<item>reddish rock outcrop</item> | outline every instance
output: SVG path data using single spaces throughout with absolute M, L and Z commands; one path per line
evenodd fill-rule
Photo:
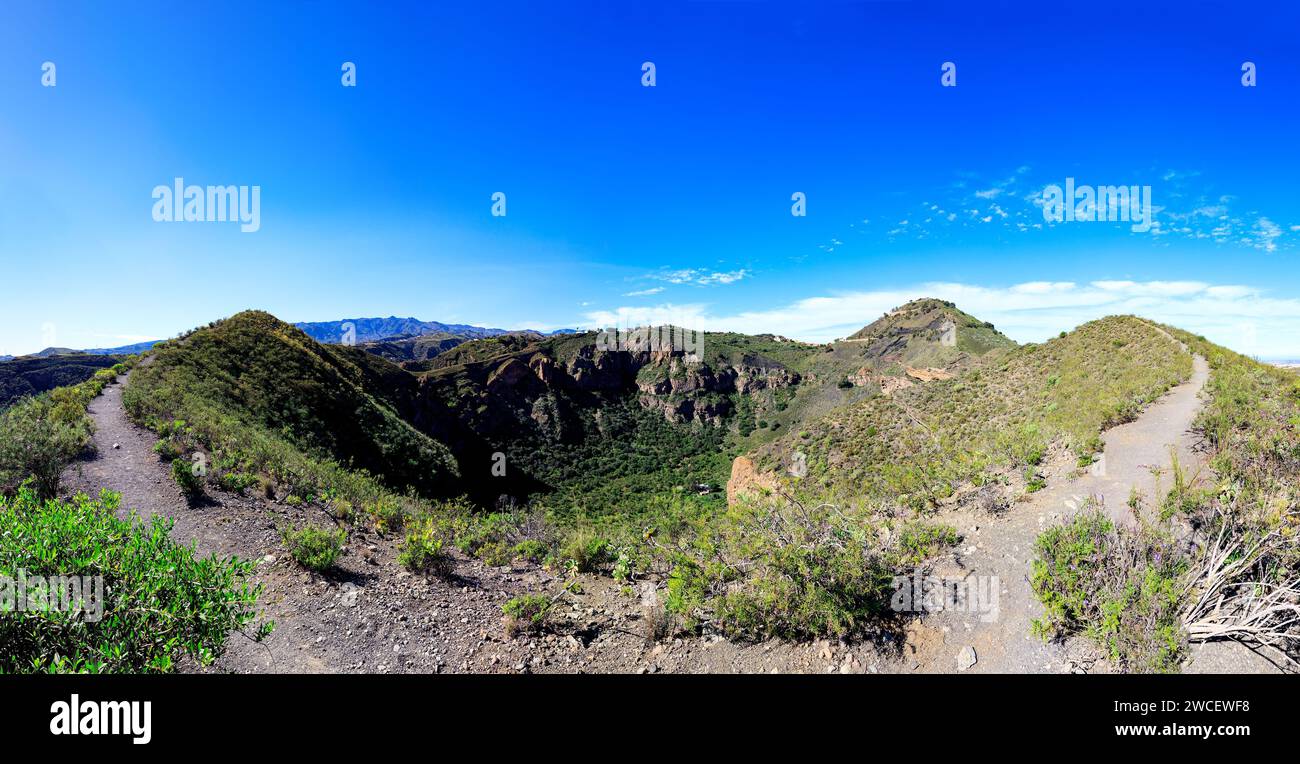
M 747 456 L 739 456 L 733 462 L 730 478 L 726 486 L 728 504 L 734 503 L 741 494 L 759 495 L 765 491 L 775 491 L 778 487 L 777 479 L 773 475 L 759 472 L 751 458 Z

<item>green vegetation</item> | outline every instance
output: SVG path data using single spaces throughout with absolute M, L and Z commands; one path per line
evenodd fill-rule
M 409 501 L 404 492 L 414 490 L 433 495 L 450 487 L 458 474 L 454 459 L 444 446 L 412 428 L 392 409 L 404 394 L 398 384 L 413 383 L 409 376 L 378 358 L 345 348 L 319 345 L 298 330 L 260 312 L 246 312 L 156 347 L 153 363 L 136 370 L 123 398 L 130 416 L 165 437 L 175 437 L 174 422 L 182 420 L 187 443 L 209 455 L 218 483 L 251 485 L 247 477 L 229 478 L 225 475 L 264 476 L 272 491 L 301 496 L 329 496 L 356 506 L 391 507 Z
M 1 672 L 164 672 L 173 670 L 182 655 L 206 664 L 220 654 L 230 632 L 252 623 L 260 588 L 248 584 L 253 565 L 231 558 L 197 558 L 193 549 L 178 545 L 170 539 L 171 522 L 156 517 L 150 524 L 116 517 L 120 497 L 104 491 L 96 501 L 81 494 L 70 501 L 42 500 L 31 488 L 21 488 L 13 499 L 0 498 L 0 575 L 14 581 L 19 577 L 102 577 L 102 602 L 94 604 L 93 586 L 83 589 L 80 598 L 63 584 L 41 607 L 4 614 L 0 619 Z M 81 608 L 49 607 L 51 601 L 84 603 Z M 269 623 L 257 629 L 258 638 L 270 632 Z M 102 606 L 102 618 L 93 617 L 96 607 Z
M 186 497 L 193 499 L 202 495 L 204 491 L 204 477 L 195 470 L 195 465 L 182 458 L 176 458 L 171 463 L 170 472 L 173 479 Z
M 1045 607 L 1044 617 L 1033 624 L 1034 632 L 1045 637 L 1081 632 L 1101 645 L 1110 659 L 1123 670 L 1145 673 L 1176 672 L 1186 651 L 1186 635 L 1180 617 L 1183 589 L 1182 578 L 1188 569 L 1187 559 L 1168 534 L 1145 524 L 1136 530 L 1118 529 L 1100 510 L 1083 513 L 1069 523 L 1049 529 L 1036 542 L 1037 556 L 1031 567 L 1031 587 Z
M 1291 371 L 1260 363 L 1182 331 L 1168 328 L 1170 332 L 1208 359 L 1212 372 L 1204 394 L 1207 400 L 1195 423 L 1211 450 L 1210 465 L 1216 480 L 1189 487 L 1176 480 L 1172 498 L 1162 505 L 1162 512 L 1197 529 L 1197 544 L 1183 618 L 1192 639 L 1231 638 L 1262 645 L 1266 652 L 1295 668 L 1300 646 L 1300 629 L 1296 625 L 1300 595 L 1300 475 L 1300 377 Z
M 1100 431 L 1133 418 L 1143 406 L 1191 374 L 1191 357 L 1145 322 L 1131 317 L 1113 317 L 1087 323 L 1065 337 L 992 355 L 953 379 L 931 381 L 835 411 L 820 421 L 808 423 L 798 438 L 788 437 L 761 451 L 762 466 L 775 472 L 783 455 L 797 450 L 805 454 L 810 474 L 803 490 L 827 492 L 849 501 L 861 496 L 892 500 L 918 511 L 934 507 L 961 486 L 1005 482 L 1008 474 L 1035 466 L 1054 442 L 1089 457 L 1101 447 Z M 1026 490 L 1037 490 L 1045 485 L 1036 470 L 1025 472 Z M 1116 339 L 1127 345 L 1124 354 L 1112 350 Z
M 1043 344 L 1017 347 L 990 326 L 938 300 L 905 305 L 843 343 L 818 347 L 767 335 L 708 334 L 700 363 L 687 365 L 669 356 L 598 354 L 591 333 L 547 338 L 519 335 L 466 342 L 424 362 L 419 376 L 355 348 L 323 346 L 263 313 L 244 313 L 159 347 L 154 362 L 136 372 L 125 400 L 131 415 L 159 432 L 162 457 L 205 454 L 223 490 L 257 490 L 295 506 L 316 504 L 344 523 L 365 517 L 382 533 L 401 533 L 399 563 L 414 571 L 444 574 L 453 568 L 452 549 L 495 566 L 523 559 L 578 573 L 601 573 L 627 582 L 650 571 L 670 571 L 664 618 L 676 627 L 711 628 L 740 638 L 860 635 L 886 614 L 892 578 L 955 545 L 956 532 L 926 519 L 945 499 L 974 490 L 997 493 L 1040 490 L 1062 449 L 1081 467 L 1092 462 L 1103 429 L 1126 420 L 1191 371 L 1190 356 L 1146 322 L 1130 317 L 1103 318 Z M 1119 571 L 1099 570 L 1110 600 L 1162 624 L 1148 635 L 1113 625 L 1076 601 L 1078 583 L 1060 578 L 1070 546 L 1044 543 L 1037 590 L 1056 604 L 1042 631 L 1083 630 L 1106 642 L 1116 660 L 1137 670 L 1164 670 L 1181 655 L 1166 586 L 1187 564 L 1162 557 L 1154 579 L 1110 579 Z M 808 477 L 788 481 L 782 495 L 728 505 L 723 491 L 734 457 L 761 444 L 759 468 L 779 476 L 793 451 L 807 459 Z M 301 564 L 321 571 L 333 564 L 345 534 L 308 527 L 284 535 Z M 1194 513 L 1204 497 L 1181 477 L 1165 507 L 1170 519 Z M 1135 540 L 1114 529 L 1106 544 L 1164 556 L 1163 532 Z M 514 618 L 531 625 L 535 612 L 516 602 Z M 879 381 L 890 376 L 908 381 L 883 395 Z
M 12 496 L 20 484 L 30 478 L 34 480 L 35 491 L 43 498 L 51 498 L 57 494 L 63 469 L 90 446 L 94 425 L 86 412 L 89 404 L 117 374 L 124 372 L 128 366 L 119 363 L 112 368 L 97 370 L 90 379 L 70 387 L 58 388 L 38 396 L 24 399 L 0 412 L 0 493 Z
M 538 499 L 556 525 L 582 527 L 603 535 L 639 537 L 644 528 L 671 529 L 695 517 L 713 514 L 725 509 L 725 497 L 720 490 L 726 483 L 734 451 L 726 445 L 726 430 L 706 424 L 678 424 L 667 421 L 660 412 L 647 410 L 632 401 L 602 408 L 599 423 L 592 419 L 584 420 L 586 431 L 573 442 L 540 443 L 523 439 L 509 446 L 507 461 L 556 489 Z M 709 493 L 700 494 L 699 485 L 709 486 Z
M 1142 518 L 1137 529 L 1116 527 L 1097 513 L 1045 532 L 1038 542 L 1039 559 L 1034 563 L 1033 586 L 1048 611 L 1036 628 L 1044 636 L 1081 632 L 1097 641 L 1123 669 L 1135 671 L 1174 671 L 1185 654 L 1187 641 L 1232 639 L 1256 646 L 1293 667 L 1300 640 L 1295 601 L 1300 595 L 1300 553 L 1295 542 L 1300 522 L 1300 376 L 1259 363 L 1170 326 L 1165 330 L 1208 359 L 1212 372 L 1203 395 L 1207 399 L 1194 425 L 1211 449 L 1211 474 L 1194 481 L 1175 461 L 1172 485 L 1147 514 L 1141 496 L 1130 496 L 1129 504 Z M 1188 536 L 1184 542 L 1172 543 L 1176 533 Z
M 741 501 L 716 521 L 699 523 L 695 534 L 681 544 L 665 550 L 673 565 L 665 605 L 690 630 L 708 624 L 730 636 L 744 638 L 775 636 L 790 638 L 858 636 L 887 616 L 895 576 L 958 540 L 952 528 L 893 521 L 859 510 L 843 511 L 829 504 L 808 505 L 782 499 Z
M 47 356 L 22 357 L 0 363 L 0 410 L 26 397 L 37 396 L 57 388 L 75 386 L 92 378 L 98 371 L 112 367 L 124 361 L 122 356 L 73 353 Z
M 315 572 L 323 572 L 332 568 L 339 555 L 346 540 L 346 532 L 342 529 L 326 529 L 311 525 L 306 525 L 297 529 L 285 527 L 281 532 L 282 539 L 291 554 L 300 565 Z
M 507 636 L 512 637 L 528 633 L 539 633 L 545 629 L 554 601 L 549 596 L 537 594 L 529 594 L 512 598 L 501 607 L 505 616 L 505 631 Z
M 440 526 L 432 517 L 425 517 L 410 525 L 406 532 L 398 558 L 399 564 L 414 572 L 430 572 L 440 575 L 447 575 L 454 569 L 454 562 L 443 546 L 447 544 Z

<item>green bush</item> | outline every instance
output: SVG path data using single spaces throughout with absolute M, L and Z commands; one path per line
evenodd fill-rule
M 224 490 L 234 493 L 241 493 L 250 487 L 257 484 L 258 480 L 256 476 L 242 472 L 225 472 L 217 477 L 218 485 Z
M 613 561 L 613 549 L 608 540 L 585 530 L 578 530 L 563 541 L 560 550 L 560 557 L 572 566 L 576 572 L 583 573 L 596 572 Z
M 539 633 L 545 629 L 553 603 L 549 596 L 538 594 L 529 594 L 512 598 L 502 606 L 505 617 L 505 630 L 508 637 L 514 637 L 524 633 Z
M 394 532 L 401 530 L 406 521 L 407 512 L 400 500 L 394 496 L 383 496 L 378 499 L 365 505 L 364 509 L 373 519 L 375 527 L 380 533 Z
M 541 563 L 546 559 L 549 553 L 549 547 L 542 541 L 535 539 L 526 539 L 516 544 L 513 550 L 514 558 L 536 563 Z
M 726 634 L 748 639 L 842 637 L 859 635 L 888 615 L 895 575 L 957 540 L 953 529 L 913 523 L 893 531 L 866 512 L 842 510 L 829 504 L 806 505 L 782 498 L 740 503 L 715 521 L 701 521 L 696 536 L 673 552 L 665 605 L 690 630 L 708 621 Z
M 1031 587 L 1046 609 L 1043 617 L 1032 624 L 1035 633 L 1045 638 L 1081 632 L 1099 644 L 1111 660 L 1125 671 L 1166 673 L 1177 671 L 1186 648 L 1186 636 L 1179 616 L 1184 588 L 1182 578 L 1188 567 L 1186 557 L 1168 536 L 1144 525 L 1136 529 L 1116 527 L 1101 511 L 1090 511 L 1042 533 L 1036 543 L 1037 558 L 1031 564 Z
M 331 568 L 341 553 L 347 535 L 343 529 L 329 530 L 310 525 L 297 529 L 282 529 L 282 539 L 295 560 L 304 567 L 312 571 L 323 572 Z
M 176 458 L 171 463 L 170 471 L 173 479 L 186 497 L 193 498 L 203 495 L 204 490 L 204 480 L 202 476 L 195 473 L 194 465 L 188 460 L 183 458 Z
M 57 403 L 52 394 L 23 400 L 0 414 L 0 491 L 12 495 L 20 484 L 31 477 L 39 497 L 50 498 L 57 494 L 63 469 L 84 450 L 90 446 L 93 423 L 85 414 L 84 405 L 78 410 L 67 402 Z
M 445 540 L 437 523 L 431 518 L 425 517 L 409 525 L 398 556 L 399 564 L 415 572 L 430 572 L 440 575 L 448 575 L 454 568 L 454 561 L 445 548 Z
M 171 462 L 182 456 L 182 452 L 176 444 L 169 438 L 163 438 L 156 442 L 153 448 L 154 453 L 163 461 L 167 462 Z
M 252 623 L 261 587 L 249 584 L 254 565 L 234 558 L 196 557 L 193 547 L 180 546 L 170 539 L 171 521 L 157 516 L 148 523 L 117 518 L 120 496 L 106 491 L 95 501 L 81 494 L 69 501 L 40 500 L 35 491 L 23 487 L 12 501 L 0 497 L 0 576 L 4 577 L 103 576 L 102 618 L 94 621 L 90 598 L 82 612 L 51 608 L 5 613 L 0 619 L 0 672 L 170 672 L 183 654 L 207 665 L 222 651 L 229 633 Z M 270 631 L 269 623 L 256 631 L 259 638 Z

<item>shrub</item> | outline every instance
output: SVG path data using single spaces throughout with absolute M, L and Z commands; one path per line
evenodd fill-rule
M 707 621 L 729 635 L 755 639 L 770 637 L 792 638 L 841 637 L 856 635 L 888 613 L 895 573 L 957 539 L 952 529 L 913 525 L 893 533 L 866 514 L 822 504 L 807 506 L 795 500 L 740 503 L 715 522 L 703 522 L 696 537 L 674 551 L 665 604 L 669 612 L 681 616 L 688 629 Z
M 312 525 L 307 525 L 297 529 L 282 529 L 282 538 L 291 554 L 300 565 L 312 571 L 323 572 L 331 568 L 340 554 L 347 535 L 343 529 L 331 530 L 323 529 Z
M 512 598 L 501 607 L 505 616 L 505 634 L 511 638 L 526 633 L 539 633 L 545 629 L 553 603 L 549 596 L 538 594 L 529 594 Z
M 401 530 L 406 521 L 406 511 L 403 505 L 395 496 L 384 496 L 364 506 L 366 511 L 373 519 L 375 527 L 381 534 Z
M 1037 558 L 1031 564 L 1031 586 L 1045 608 L 1044 616 L 1032 624 L 1036 634 L 1045 638 L 1081 632 L 1099 644 L 1122 670 L 1146 673 L 1176 671 L 1185 652 L 1186 636 L 1180 620 L 1183 587 L 1181 580 L 1189 565 L 1170 538 L 1148 526 L 1132 529 L 1116 527 L 1101 511 L 1089 511 L 1040 535 L 1036 543 Z
M 204 481 L 202 476 L 196 473 L 194 464 L 183 458 L 177 458 L 171 462 L 170 474 L 185 496 L 192 498 L 202 495 L 204 491 Z
M 168 462 L 172 462 L 182 455 L 181 451 L 170 438 L 164 438 L 156 442 L 153 448 L 154 453 L 163 461 Z
M 647 644 L 653 644 L 664 641 L 675 633 L 677 628 L 677 618 L 665 605 L 657 599 L 645 608 L 643 614 L 644 634 Z
M 229 633 L 252 623 L 261 587 L 249 584 L 254 565 L 234 558 L 197 558 L 192 547 L 180 546 L 170 539 L 171 521 L 158 516 L 147 522 L 117 518 L 120 496 L 106 491 L 94 500 L 81 494 L 68 501 L 40 500 L 35 491 L 23 487 L 12 501 L 0 498 L 0 576 L 16 578 L 21 570 L 27 577 L 103 576 L 102 598 L 96 606 L 93 595 L 83 589 L 84 609 L 23 609 L 0 617 L 0 672 L 168 672 L 184 654 L 206 665 L 222 652 Z M 256 630 L 258 639 L 270 632 L 270 623 Z M 102 619 L 92 616 L 102 605 Z
M 596 572 L 612 560 L 613 550 L 607 540 L 586 530 L 578 530 L 565 539 L 561 546 L 560 553 L 561 558 L 572 566 L 576 572 L 583 573 Z
M 544 543 L 536 539 L 526 539 L 515 545 L 513 552 L 516 559 L 520 559 L 535 563 L 539 563 L 545 560 L 549 552 L 549 547 Z
M 28 478 L 33 478 L 36 492 L 41 498 L 51 498 L 57 494 L 63 469 L 84 450 L 90 446 L 93 423 L 85 414 L 84 404 L 76 417 L 72 416 L 69 409 L 57 410 L 52 396 L 42 396 L 21 401 L 0 414 L 0 489 L 11 494 Z
M 218 485 L 224 490 L 234 493 L 242 493 L 248 488 L 258 483 L 257 477 L 248 473 L 242 472 L 223 472 L 217 479 Z
M 408 528 L 398 556 L 399 564 L 415 572 L 431 572 L 441 575 L 448 575 L 454 567 L 454 562 L 446 550 L 444 537 L 434 520 L 426 517 L 414 523 Z

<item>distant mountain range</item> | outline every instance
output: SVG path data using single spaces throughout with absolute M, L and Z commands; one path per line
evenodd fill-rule
M 150 349 L 160 341 L 154 340 L 113 348 L 75 349 L 59 347 L 49 347 L 35 353 L 17 358 L 48 358 L 56 356 L 73 355 L 104 355 L 123 356 L 136 354 Z M 16 356 L 0 356 L 0 362 L 14 360 Z
M 346 336 L 356 343 L 374 341 L 401 336 L 407 337 L 434 334 L 442 334 L 469 339 L 477 339 L 501 335 L 507 333 L 506 329 L 487 328 L 463 324 L 446 324 L 434 321 L 423 321 L 413 318 L 388 317 L 384 318 L 355 318 L 318 322 L 301 322 L 293 324 L 318 342 L 329 344 L 344 344 Z
M 351 339 L 358 343 L 371 342 L 396 338 L 406 338 L 430 335 L 444 335 L 464 340 L 481 339 L 514 333 L 519 331 L 462 324 L 446 324 L 435 321 L 424 321 L 410 317 L 391 317 L 385 318 L 357 318 L 318 322 L 299 322 L 294 325 L 319 342 L 330 344 L 342 344 L 350 326 L 352 334 Z M 578 333 L 572 329 L 561 329 L 550 332 L 534 332 L 544 336 Z
M 301 322 L 293 324 L 318 342 L 329 344 L 343 344 L 346 338 L 356 343 L 362 343 L 440 335 L 439 339 L 466 341 L 517 333 L 513 330 L 482 327 L 464 324 L 445 324 L 440 322 L 390 316 L 386 318 L 357 318 L 318 322 Z M 50 347 L 26 356 L 0 355 L 0 362 L 11 361 L 18 357 L 31 358 L 45 358 L 64 355 L 106 355 L 121 356 L 132 355 L 149 350 L 161 340 L 153 340 L 112 348 L 75 349 L 62 347 Z M 549 332 L 527 332 L 541 336 L 576 334 L 576 329 L 559 329 Z M 459 343 L 453 341 L 445 343 L 446 349 Z M 351 325 L 352 337 L 347 336 L 347 325 Z

